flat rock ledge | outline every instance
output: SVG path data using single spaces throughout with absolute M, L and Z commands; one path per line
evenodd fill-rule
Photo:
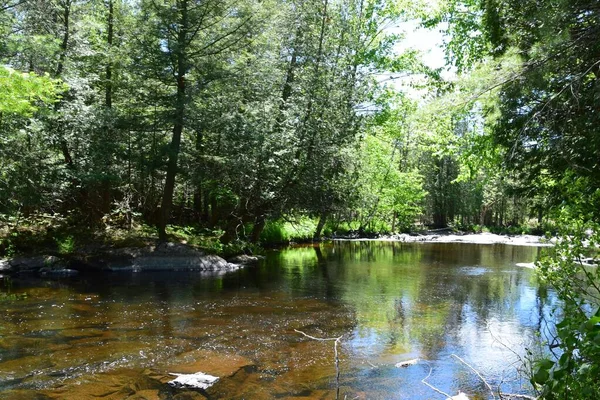
M 229 262 L 218 256 L 204 253 L 190 246 L 176 243 L 160 243 L 160 244 L 137 248 L 100 248 L 83 250 L 74 254 L 62 257 L 45 255 L 29 257 L 17 257 L 6 260 L 0 260 L 0 272 L 9 274 L 18 273 L 33 273 L 44 277 L 55 278 L 73 276 L 79 273 L 104 271 L 115 272 L 172 271 L 197 271 L 215 274 L 225 273 L 239 269 L 244 263 Z
M 80 257 L 75 257 L 77 262 L 90 269 L 112 271 L 129 271 L 133 272 L 150 271 L 198 271 L 216 273 L 222 273 L 236 270 L 240 268 L 241 264 L 231 263 L 218 256 L 204 253 L 188 245 L 175 243 L 160 243 L 160 244 L 137 248 L 108 249 Z

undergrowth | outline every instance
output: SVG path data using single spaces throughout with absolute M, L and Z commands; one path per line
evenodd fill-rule
M 301 217 L 293 220 L 283 220 L 283 219 L 267 222 L 261 234 L 260 239 L 260 243 L 267 245 L 284 244 L 294 242 L 307 242 L 312 241 L 317 224 L 316 220 L 306 217 Z

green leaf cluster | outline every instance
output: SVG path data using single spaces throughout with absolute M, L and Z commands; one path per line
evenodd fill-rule
M 39 76 L 34 73 L 24 73 L 5 66 L 0 66 L 0 114 L 7 115 L 31 116 L 34 112 L 38 110 L 40 104 L 50 104 L 57 100 L 57 95 L 64 89 L 63 85 L 57 80 L 52 79 L 47 75 Z

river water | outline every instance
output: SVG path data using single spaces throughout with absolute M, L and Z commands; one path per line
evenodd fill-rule
M 217 277 L 185 272 L 94 275 L 58 280 L 16 278 L 0 283 L 0 291 L 14 295 L 0 299 L 0 399 L 30 399 L 236 399 L 444 399 L 441 394 L 423 383 L 423 379 L 437 390 L 455 396 L 460 390 L 473 399 L 491 399 L 488 388 L 479 376 L 456 356 L 475 368 L 491 387 L 509 393 L 532 393 L 527 380 L 518 374 L 527 351 L 537 352 L 540 331 L 544 336 L 557 301 L 553 293 L 539 284 L 533 271 L 516 264 L 536 261 L 540 248 L 499 245 L 400 243 L 373 241 L 341 241 L 269 252 L 261 264 Z M 201 372 L 221 377 L 219 381 L 205 392 L 172 389 L 166 382 L 173 378 L 168 372 Z M 337 371 L 333 341 L 317 341 L 298 332 L 318 338 L 339 338 Z M 416 359 L 420 360 L 402 369 L 395 364 Z

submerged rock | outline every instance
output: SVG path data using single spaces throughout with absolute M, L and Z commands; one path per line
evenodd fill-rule
M 218 381 L 220 378 L 200 372 L 192 374 L 181 374 L 171 373 L 169 374 L 177 377 L 168 383 L 170 385 L 177 388 L 187 388 L 200 389 L 204 390 L 208 388 Z
M 419 361 L 418 357 L 417 359 L 413 359 L 400 362 L 396 363 L 395 366 L 397 368 L 405 368 L 409 366 L 417 364 Z
M 28 390 L 9 390 L 2 392 L 2 399 L 5 400 L 55 400 L 48 396 L 38 393 L 33 393 Z
M 172 400 L 203 400 L 207 398 L 197 392 L 183 392 L 185 393 L 180 393 L 174 396 Z
M 200 350 L 193 351 L 181 354 L 172 360 L 172 364 L 168 369 L 174 373 L 181 374 L 192 374 L 200 371 L 204 371 L 209 374 L 219 377 L 226 377 L 235 375 L 240 370 L 255 364 L 252 361 L 242 356 L 230 354 L 226 354 L 210 351 Z

